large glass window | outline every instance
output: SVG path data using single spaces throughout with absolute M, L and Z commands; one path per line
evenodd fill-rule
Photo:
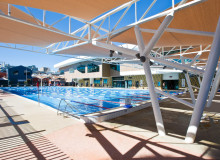
M 106 84 L 107 84 L 107 79 L 103 79 L 103 83 Z
M 24 74 L 25 75 L 30 75 L 31 74 L 30 71 L 26 71 L 25 69 Z
M 119 72 L 120 72 L 120 65 L 116 65 L 110 64 L 110 68 Z
M 100 84 L 100 80 L 94 80 L 94 84 Z
M 13 75 L 18 75 L 19 71 L 15 71 L 14 70 Z
M 69 73 L 74 73 L 74 68 L 70 68 L 69 71 Z
M 94 64 L 89 64 L 87 65 L 88 69 L 88 73 L 95 72 L 99 72 L 99 66 Z
M 82 73 L 85 73 L 85 65 L 81 65 L 77 67 L 77 70 Z
M 115 80 L 124 80 L 124 77 L 122 76 L 120 77 L 112 77 L 113 82 Z
M 64 70 L 60 70 L 60 74 L 63 75 L 64 74 Z

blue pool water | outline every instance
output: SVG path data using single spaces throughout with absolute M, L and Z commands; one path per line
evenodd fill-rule
M 39 96 L 40 102 L 47 105 L 57 109 L 62 98 L 64 99 L 78 110 L 68 110 L 68 112 L 72 112 L 71 114 L 81 115 L 100 111 L 117 107 L 125 105 L 125 98 L 131 98 L 131 103 L 134 107 L 135 104 L 140 102 L 149 100 L 150 99 L 148 90 L 140 90 L 118 89 L 105 89 L 85 88 L 65 87 L 42 87 L 42 91 L 40 87 Z M 29 99 L 36 101 L 38 101 L 38 92 L 37 87 L 4 87 L 3 90 L 10 92 Z M 65 102 L 61 102 L 60 107 L 61 111 L 66 105 Z

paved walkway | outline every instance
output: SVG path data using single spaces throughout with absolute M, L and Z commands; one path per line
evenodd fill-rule
M 153 113 L 151 108 L 144 109 L 109 121 L 96 124 L 85 124 L 75 119 L 58 116 L 54 110 L 49 107 L 39 106 L 38 104 L 20 97 L 6 93 L 0 93 L 0 159 L 71 159 L 82 160 L 113 159 L 117 160 L 142 159 L 214 159 L 220 159 L 220 103 L 220 94 L 217 95 L 213 104 L 209 111 L 204 113 L 204 117 L 201 123 L 195 144 L 184 144 L 184 138 L 190 119 L 192 113 L 191 109 L 173 101 L 169 100 L 160 104 L 161 108 L 167 135 L 162 137 L 157 135 Z M 187 101 L 188 95 L 181 97 Z

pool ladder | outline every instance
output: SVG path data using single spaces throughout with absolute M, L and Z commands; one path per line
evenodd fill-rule
M 76 112 L 80 113 L 78 109 L 64 99 L 61 99 L 59 103 L 59 105 L 57 109 L 57 115 L 63 114 L 63 117 L 72 116 L 79 119 L 79 116 L 78 115 L 69 113 L 67 110 L 69 108 L 73 111 L 78 111 Z M 61 103 L 64 102 L 65 102 L 66 105 L 65 106 L 63 110 L 61 107 Z

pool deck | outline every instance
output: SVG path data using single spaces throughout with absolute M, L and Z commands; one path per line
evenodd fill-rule
M 94 124 L 85 124 L 73 118 L 65 118 L 58 116 L 55 110 L 49 107 L 41 106 L 37 103 L 9 93 L 4 92 L 0 92 L 0 159 L 58 159 L 93 160 L 102 159 L 106 160 L 111 159 L 121 160 L 136 159 L 202 159 L 220 159 L 220 93 L 215 97 L 213 105 L 206 111 L 204 119 L 200 125 L 195 144 L 185 144 L 184 138 L 190 119 L 192 113 L 192 109 L 174 101 L 170 100 L 160 103 L 162 114 L 167 135 L 165 136 L 158 136 L 156 129 L 152 108 L 150 107 L 105 122 Z M 179 96 L 185 100 L 189 100 L 189 94 Z

